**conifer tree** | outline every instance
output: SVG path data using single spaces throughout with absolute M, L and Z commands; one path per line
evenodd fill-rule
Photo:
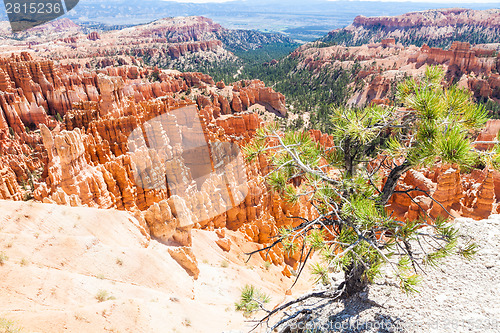
M 399 107 L 373 106 L 362 109 L 339 107 L 332 108 L 329 126 L 335 145 L 329 149 L 315 142 L 307 132 L 281 131 L 275 124 L 259 129 L 256 138 L 243 150 L 250 161 L 263 154 L 273 168 L 266 176 L 269 187 L 291 203 L 306 200 L 317 211 L 314 220 L 303 216 L 292 217 L 301 223 L 281 229 L 274 242 L 260 252 L 282 243 L 286 251 L 300 251 L 304 262 L 299 270 L 299 277 L 312 252 L 321 254 L 322 263 L 313 265 L 312 270 L 325 285 L 329 284 L 328 273 L 333 270 L 342 270 L 346 280 L 336 289 L 327 286 L 324 291 L 311 293 L 268 312 L 262 321 L 268 321 L 272 315 L 285 309 L 296 302 L 312 297 L 329 298 L 348 298 L 362 290 L 377 277 L 383 265 L 390 265 L 404 291 L 414 291 L 424 267 L 437 265 L 442 258 L 456 251 L 469 258 L 475 251 L 476 245 L 471 243 L 459 250 L 456 246 L 458 231 L 446 216 L 431 217 L 423 209 L 418 220 L 399 220 L 387 212 L 385 208 L 403 174 L 411 169 L 433 166 L 440 163 L 467 170 L 479 164 L 491 168 L 499 165 L 499 148 L 489 152 L 476 151 L 472 143 L 487 120 L 487 114 L 483 107 L 474 103 L 470 93 L 455 86 L 447 88 L 442 85 L 444 74 L 439 67 L 428 67 L 423 77 L 419 79 L 410 78 L 399 85 L 397 91 Z M 423 241 L 433 242 L 432 251 L 415 247 Z M 417 188 L 403 192 L 410 197 L 411 191 L 419 191 L 431 198 L 439 206 L 429 193 Z M 383 170 L 386 177 L 385 182 L 380 178 Z

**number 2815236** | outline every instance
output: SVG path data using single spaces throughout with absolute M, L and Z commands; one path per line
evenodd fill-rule
M 13 2 L 15 3 L 6 3 L 6 10 L 7 14 L 58 14 L 63 12 L 63 9 L 60 3 L 43 3 L 37 2 L 19 3 Z

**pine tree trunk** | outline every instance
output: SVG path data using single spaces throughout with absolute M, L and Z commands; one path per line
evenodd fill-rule
M 385 207 L 385 206 L 393 194 L 395 190 L 397 184 L 401 176 L 407 171 L 411 169 L 412 165 L 407 159 L 402 164 L 392 169 L 387 179 L 381 192 L 382 192 L 378 202 L 381 208 Z
M 339 287 L 339 289 L 344 288 L 344 292 L 343 293 L 342 298 L 347 298 L 351 297 L 359 292 L 363 291 L 368 285 L 368 281 L 365 275 L 366 269 L 364 265 L 358 262 L 353 262 L 349 268 L 345 272 L 345 280 Z

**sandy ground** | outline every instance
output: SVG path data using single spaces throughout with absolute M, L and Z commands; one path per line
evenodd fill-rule
M 223 252 L 215 243 L 217 234 L 207 231 L 193 231 L 193 250 L 198 260 L 200 271 L 199 279 L 195 281 L 168 255 L 168 247 L 154 240 L 149 242 L 140 232 L 137 221 L 126 212 L 85 208 L 75 208 L 27 202 L 0 201 L 0 253 L 6 258 L 0 268 L 0 318 L 11 320 L 25 332 L 209 332 L 248 331 L 251 326 L 241 314 L 233 309 L 244 284 L 265 285 L 262 289 L 272 297 L 271 306 L 303 292 L 311 282 L 306 278 L 296 287 L 292 296 L 284 296 L 292 281 L 281 274 L 282 268 L 272 266 L 267 271 L 260 256 L 255 256 L 247 264 L 244 252 L 256 248 L 256 244 L 245 243 L 240 233 L 226 232 L 234 242 L 230 253 Z M 98 293 L 106 300 L 97 300 Z

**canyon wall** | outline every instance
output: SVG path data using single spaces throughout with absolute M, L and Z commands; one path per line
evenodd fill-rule
M 423 42 L 435 47 L 449 47 L 453 41 L 464 39 L 474 36 L 477 43 L 498 43 L 500 27 L 500 9 L 477 10 L 456 8 L 450 9 L 439 9 L 408 13 L 397 16 L 390 16 L 373 17 L 357 16 L 351 25 L 344 28 L 333 30 L 322 41 L 331 42 L 348 46 L 355 46 L 372 43 L 391 38 L 407 46 L 412 45 L 422 46 Z
M 359 106 L 371 103 L 390 103 L 394 97 L 396 85 L 406 77 L 416 77 L 423 74 L 427 65 L 435 65 L 442 66 L 446 73 L 447 84 L 457 83 L 459 87 L 469 89 L 478 100 L 492 100 L 500 103 L 500 55 L 497 51 L 498 46 L 494 44 L 476 45 L 472 46 L 468 43 L 454 41 L 449 49 L 430 47 L 425 44 L 421 47 L 412 46 L 406 47 L 400 44 L 396 44 L 391 38 L 378 43 L 368 44 L 357 47 L 333 46 L 323 47 L 316 43 L 307 44 L 293 52 L 290 56 L 299 61 L 298 68 L 306 68 L 312 72 L 326 71 L 340 67 L 350 69 L 359 65 L 359 69 L 355 73 L 356 82 L 362 83 L 361 89 L 353 83 L 354 93 L 348 103 Z

